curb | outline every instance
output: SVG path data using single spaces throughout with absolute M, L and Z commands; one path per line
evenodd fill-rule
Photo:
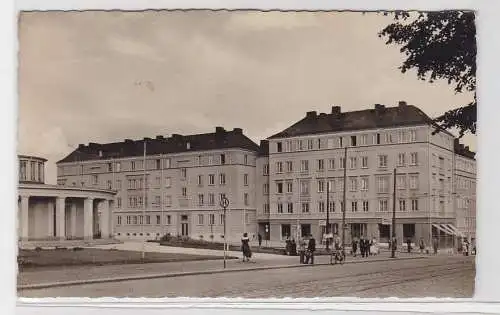
M 59 287 L 80 285 L 126 281 L 135 280 L 142 280 L 164 278 L 168 278 L 201 275 L 211 274 L 230 273 L 250 271 L 259 271 L 277 269 L 301 268 L 319 266 L 325 266 L 332 265 L 329 263 L 319 263 L 314 265 L 308 264 L 285 265 L 271 266 L 267 266 L 251 268 L 223 269 L 199 271 L 166 273 L 145 275 L 140 275 L 124 277 L 105 278 L 85 280 L 76 280 L 70 281 L 23 285 L 17 286 L 17 290 L 30 290 L 43 289 L 55 287 Z M 353 264 L 377 262 L 390 261 L 395 259 L 388 258 L 390 259 L 384 258 L 386 259 L 350 261 L 346 261 L 345 264 Z M 396 260 L 408 260 L 427 259 L 427 257 L 412 257 L 396 258 Z

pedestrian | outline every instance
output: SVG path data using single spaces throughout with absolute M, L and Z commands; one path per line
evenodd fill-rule
M 311 235 L 310 234 L 307 250 L 308 254 L 306 258 L 306 262 L 304 263 L 308 264 L 310 259 L 310 264 L 314 264 L 314 253 L 316 249 L 316 243 L 314 237 Z
M 259 249 L 261 247 L 262 241 L 262 236 L 259 232 L 258 235 L 258 239 Z
M 411 248 L 412 250 L 411 245 L 411 238 L 408 237 L 407 240 L 407 252 L 410 253 L 411 253 Z
M 433 240 L 433 245 L 434 255 L 437 255 L 438 249 L 438 239 L 436 236 Z
M 252 255 L 251 250 L 249 244 L 249 240 L 248 235 L 245 231 L 241 240 L 242 245 L 241 248 L 243 255 L 243 262 L 248 261 L 251 257 Z
M 306 248 L 306 243 L 304 239 L 305 238 L 300 238 L 299 241 L 299 256 L 300 264 L 304 264 L 305 260 Z
M 296 256 L 297 254 L 297 245 L 294 238 L 293 240 L 292 238 L 291 243 L 291 256 Z
M 364 238 L 362 235 L 359 241 L 359 246 L 361 257 L 363 257 L 364 259 L 365 253 L 365 247 Z
M 364 257 L 367 258 L 369 257 L 370 251 L 370 242 L 365 235 L 364 237 L 363 235 L 364 251 Z
M 356 257 L 357 249 L 358 244 L 356 239 L 353 239 L 352 244 L 352 254 L 355 258 Z
M 370 250 L 370 254 L 373 255 L 377 255 L 378 253 L 378 249 L 377 240 L 374 238 L 373 238 L 371 243 Z
M 419 245 L 420 253 L 423 254 L 425 249 L 425 243 L 423 238 L 420 238 Z

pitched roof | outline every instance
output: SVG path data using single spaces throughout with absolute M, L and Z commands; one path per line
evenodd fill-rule
M 243 134 L 242 128 L 235 128 L 231 131 L 227 131 L 221 127 L 217 127 L 216 132 L 212 133 L 189 135 L 181 135 L 175 134 L 170 137 L 157 136 L 155 139 L 147 138 L 140 140 L 133 140 L 127 139 L 123 142 L 109 143 L 105 144 L 91 143 L 87 145 L 80 144 L 79 147 L 57 163 L 71 162 L 117 158 L 140 156 L 144 155 L 144 142 L 146 142 L 147 154 L 152 155 L 187 152 L 191 152 L 221 149 L 238 148 L 256 152 L 259 152 L 259 146 Z
M 465 146 L 459 142 L 459 139 L 455 139 L 454 144 L 454 150 L 455 154 L 460 155 L 467 158 L 475 160 L 475 157 L 476 153 L 470 150 L 469 147 L 470 146 Z
M 335 132 L 360 130 L 395 127 L 410 126 L 425 124 L 432 125 L 439 129 L 439 126 L 428 116 L 421 110 L 415 106 L 406 104 L 406 102 L 401 101 L 397 107 L 387 107 L 383 105 L 376 104 L 374 109 L 361 110 L 342 113 L 339 106 L 333 106 L 331 114 L 320 113 L 319 115 L 314 111 L 308 112 L 304 118 L 282 131 L 268 138 L 268 139 L 285 138 L 305 135 Z M 442 129 L 443 132 L 450 133 Z

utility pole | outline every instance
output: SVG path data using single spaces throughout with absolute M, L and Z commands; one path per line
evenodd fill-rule
M 344 181 L 343 190 L 343 209 L 341 209 L 342 213 L 342 249 L 344 258 L 345 260 L 345 247 L 346 245 L 345 238 L 346 222 L 345 224 L 346 218 L 346 201 L 347 173 L 347 147 L 345 148 L 344 159 L 344 166 L 343 164 L 344 170 L 344 174 L 343 183 Z
M 328 252 L 329 248 L 329 207 L 329 201 L 330 189 L 329 182 L 325 176 L 326 186 L 327 195 L 326 202 L 326 243 L 326 249 Z
M 141 256 L 143 261 L 145 258 L 145 253 L 144 226 L 146 218 L 146 190 L 146 140 L 144 140 L 143 164 L 143 177 L 144 193 L 143 204 L 144 204 L 141 228 L 142 233 L 143 237 L 142 242 L 142 249 Z
M 393 208 L 392 227 L 392 233 L 391 252 L 391 258 L 395 258 L 396 234 L 395 227 L 396 229 L 396 168 L 394 168 L 393 185 Z
M 226 267 L 226 259 L 227 253 L 226 255 L 227 249 L 227 243 L 226 224 L 226 210 L 229 204 L 229 200 L 225 197 L 223 197 L 220 202 L 221 207 L 223 208 L 224 226 L 224 270 Z

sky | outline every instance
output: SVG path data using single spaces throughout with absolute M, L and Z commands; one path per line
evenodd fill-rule
M 371 108 L 377 103 L 393 106 L 403 100 L 418 107 L 432 117 L 470 102 L 474 95 L 465 93 L 457 94 L 444 80 L 432 83 L 418 80 L 413 70 L 403 74 L 398 68 L 405 59 L 398 46 L 388 45 L 376 34 L 393 20 L 378 13 L 339 12 L 159 11 L 132 12 L 114 11 L 85 11 L 81 12 L 23 12 L 19 20 L 18 89 L 19 94 L 18 153 L 46 157 L 47 183 L 56 183 L 55 162 L 69 154 L 80 144 L 113 142 L 161 135 L 205 133 L 214 131 L 216 126 L 243 128 L 244 133 L 257 143 L 303 118 L 307 111 L 329 112 L 334 105 L 341 106 L 343 112 Z M 467 135 L 461 141 L 476 151 L 476 136 Z

